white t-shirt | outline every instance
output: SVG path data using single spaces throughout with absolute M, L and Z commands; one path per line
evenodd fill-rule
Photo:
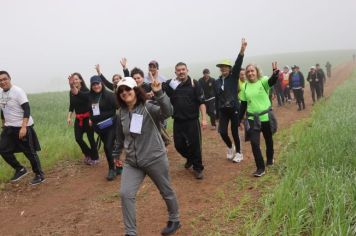
M 26 94 L 23 89 L 20 88 L 16 86 L 12 85 L 12 87 L 7 91 L 0 90 L 0 106 L 4 116 L 5 120 L 5 126 L 21 127 L 22 126 L 24 111 L 21 106 L 23 104 L 29 101 Z M 31 116 L 29 118 L 28 126 L 34 125 L 33 124 L 33 120 Z
M 159 73 L 157 79 L 160 83 L 166 82 L 167 80 L 163 75 L 162 77 Z M 144 82 L 149 83 L 151 83 L 151 80 L 149 76 L 147 74 L 144 79 Z

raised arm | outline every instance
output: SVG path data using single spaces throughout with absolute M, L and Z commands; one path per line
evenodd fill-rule
M 271 87 L 276 84 L 276 83 L 278 79 L 279 72 L 280 72 L 277 66 L 277 62 L 273 62 L 272 65 L 273 73 L 271 77 L 270 77 L 268 81 L 268 85 Z
M 159 112 L 161 114 L 155 114 L 155 115 L 160 117 L 160 119 L 166 119 L 173 115 L 173 109 L 168 96 L 163 92 L 162 88 L 162 84 L 156 79 L 152 76 L 151 78 L 152 80 L 151 87 L 155 97 L 155 99 L 159 104 L 160 109 Z
M 104 75 L 102 74 L 101 69 L 99 64 L 98 64 L 94 66 L 96 67 L 95 68 L 97 72 L 97 73 L 100 77 L 101 78 L 103 83 L 105 86 L 106 87 L 111 90 L 114 91 L 114 87 L 113 83 L 112 83 L 106 79 Z
M 246 49 L 247 45 L 247 42 L 245 38 L 242 38 L 241 42 L 241 46 L 240 51 L 234 65 L 232 69 L 232 77 L 237 80 L 238 80 L 239 75 L 243 61 L 244 53 Z
M 130 75 L 129 71 L 127 67 L 127 60 L 125 57 L 121 59 L 120 62 L 121 65 L 123 70 L 124 76 L 125 77 L 129 77 Z

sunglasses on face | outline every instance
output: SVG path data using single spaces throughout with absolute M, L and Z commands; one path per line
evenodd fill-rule
M 124 92 L 124 91 L 128 92 L 132 90 L 130 87 L 124 86 L 122 86 L 118 88 L 118 93 L 120 94 Z

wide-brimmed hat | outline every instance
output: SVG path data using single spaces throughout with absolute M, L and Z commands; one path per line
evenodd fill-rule
M 232 63 L 231 62 L 229 59 L 225 59 L 223 60 L 215 66 L 219 67 L 226 66 L 232 67 Z

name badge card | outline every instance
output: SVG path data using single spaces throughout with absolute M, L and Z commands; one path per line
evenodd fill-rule
M 169 85 L 174 91 L 178 86 L 180 83 L 181 82 L 175 79 L 172 79 Z
M 101 114 L 100 113 L 99 103 L 94 103 L 96 104 L 92 104 L 92 106 L 93 116 L 97 116 Z
M 132 115 L 130 126 L 130 132 L 133 133 L 137 134 L 141 134 L 142 127 L 143 121 L 143 115 L 138 114 L 134 113 Z

